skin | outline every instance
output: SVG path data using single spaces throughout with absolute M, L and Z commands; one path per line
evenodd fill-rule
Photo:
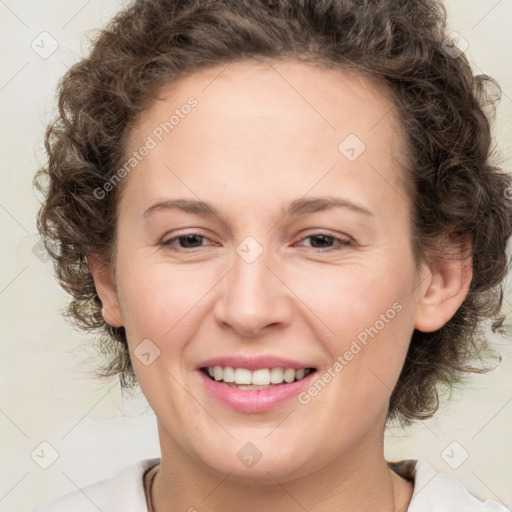
M 202 511 L 268 510 L 327 511 L 406 510 L 414 487 L 389 469 L 384 457 L 383 436 L 390 395 L 400 373 L 413 330 L 436 331 L 451 318 L 466 296 L 471 278 L 471 261 L 438 261 L 435 267 L 422 263 L 418 271 L 411 249 L 410 206 L 402 182 L 404 157 L 399 124 L 387 96 L 375 84 L 362 78 L 286 60 L 272 63 L 234 63 L 194 74 L 174 84 L 143 114 L 129 138 L 130 152 L 140 147 L 155 128 L 193 95 L 199 103 L 123 180 L 120 198 L 115 266 L 110 269 L 91 256 L 90 265 L 103 306 L 103 316 L 110 325 L 126 327 L 134 369 L 141 387 L 156 415 L 161 448 L 161 464 L 152 488 L 155 512 L 196 509 Z M 293 399 L 274 410 L 255 414 L 236 412 L 214 401 L 203 387 L 195 368 L 204 359 L 231 354 L 283 356 L 310 363 L 320 376 L 351 347 L 351 342 L 398 301 L 402 308 L 307 405 Z M 370 211 L 368 215 L 341 206 L 288 217 L 284 211 L 294 199 L 339 196 Z M 208 201 L 219 210 L 219 216 L 206 216 L 161 207 L 144 216 L 144 212 L 157 202 L 177 198 Z M 349 161 L 337 148 L 349 133 L 356 134 L 367 148 L 355 161 Z M 248 264 L 235 250 L 247 236 L 252 236 L 264 250 L 254 262 Z M 148 367 L 132 354 L 143 339 L 150 339 L 161 353 Z M 253 467 L 245 467 L 236 454 L 249 441 L 263 454 Z M 192 232 L 203 236 L 191 250 L 175 239 L 171 248 L 161 243 Z M 318 232 L 351 242 L 347 245 L 331 240 L 322 246 Z

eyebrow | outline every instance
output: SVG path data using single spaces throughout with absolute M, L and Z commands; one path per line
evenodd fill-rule
M 289 206 L 285 216 L 294 216 L 321 211 L 337 207 L 342 207 L 369 216 L 374 216 L 371 211 L 362 206 L 345 199 L 337 197 L 313 197 L 311 198 L 301 198 L 293 201 Z M 220 212 L 210 203 L 198 200 L 180 199 L 169 199 L 155 203 L 145 210 L 143 215 L 147 216 L 155 211 L 173 209 L 178 209 L 187 213 L 206 216 L 212 216 L 221 217 Z

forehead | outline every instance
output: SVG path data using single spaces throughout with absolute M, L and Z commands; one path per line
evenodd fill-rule
M 176 79 L 160 88 L 157 100 L 140 116 L 138 126 L 147 130 L 152 127 L 146 122 L 160 118 L 167 121 L 173 109 L 180 109 L 191 96 L 198 98 L 199 106 L 194 112 L 201 112 L 205 118 L 213 116 L 218 126 L 225 120 L 233 122 L 241 118 L 245 120 L 288 118 L 302 118 L 311 122 L 312 126 L 321 125 L 324 130 L 342 131 L 351 126 L 362 138 L 386 119 L 384 131 L 390 135 L 388 128 L 392 127 L 394 132 L 401 131 L 392 102 L 390 89 L 384 80 L 368 77 L 348 70 L 332 69 L 300 61 L 281 59 L 283 60 L 263 62 L 247 60 L 215 66 Z M 303 139 L 313 138 L 312 130 L 302 130 Z M 130 141 L 134 140 L 139 130 L 135 129 L 131 134 Z
M 291 60 L 269 62 L 238 62 L 212 68 L 186 76 L 163 88 L 157 100 L 143 113 L 130 135 L 128 152 L 135 151 L 151 137 L 155 145 L 130 177 L 143 188 L 169 174 L 169 166 L 196 187 L 233 183 L 257 183 L 264 187 L 289 187 L 292 181 L 298 183 L 296 193 L 300 193 L 307 180 L 312 183 L 334 167 L 343 176 L 350 192 L 350 180 L 358 182 L 360 188 L 372 183 L 381 190 L 385 181 L 395 190 L 401 187 L 401 171 L 398 162 L 403 159 L 401 130 L 387 90 L 366 78 L 338 70 L 333 70 Z M 332 174 L 322 184 L 329 189 Z M 190 98 L 194 98 L 196 105 L 190 109 Z

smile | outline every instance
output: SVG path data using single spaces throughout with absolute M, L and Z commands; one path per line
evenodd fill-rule
M 231 410 L 242 413 L 264 413 L 284 406 L 295 398 L 310 385 L 317 372 L 315 368 L 260 368 L 251 370 L 226 366 L 213 365 L 199 368 L 197 374 L 208 396 L 218 404 Z
M 314 368 L 303 368 L 299 369 L 274 367 L 257 369 L 252 371 L 245 368 L 235 368 L 228 366 L 225 367 L 218 365 L 200 369 L 213 380 L 218 382 L 222 382 L 232 387 L 236 387 L 239 389 L 266 389 L 283 383 L 291 383 L 299 381 L 306 377 L 310 373 L 314 371 Z

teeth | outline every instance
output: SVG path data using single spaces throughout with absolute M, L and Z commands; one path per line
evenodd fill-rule
M 268 386 L 272 384 L 290 383 L 301 380 L 313 370 L 304 368 L 296 370 L 291 368 L 266 368 L 253 371 L 243 368 L 239 368 L 215 366 L 213 367 L 208 367 L 208 373 L 210 377 L 216 381 L 222 381 L 226 383 L 232 383 L 237 385 L 248 386 L 247 389 L 255 389 L 251 386 Z
M 283 369 L 279 368 L 272 368 L 270 371 L 270 382 L 274 384 L 279 384 L 283 382 Z
M 244 384 L 249 385 L 252 383 L 251 380 L 251 371 L 243 368 L 236 368 L 234 371 L 234 382 L 237 384 Z M 223 371 L 222 367 L 214 367 L 218 370 L 219 368 L 223 375 Z
M 294 381 L 295 379 L 295 373 L 296 373 L 294 369 L 286 369 L 284 372 L 284 380 L 288 383 L 290 383 Z
M 252 372 L 252 376 L 251 383 L 254 385 L 269 385 L 270 383 L 270 370 L 268 369 L 260 369 Z
M 223 376 L 223 372 L 221 367 L 217 366 L 215 367 L 214 368 L 214 378 L 217 382 L 218 381 L 222 380 Z
M 235 373 L 234 369 L 230 367 L 227 367 L 223 369 L 222 380 L 227 383 L 231 383 L 235 382 Z

